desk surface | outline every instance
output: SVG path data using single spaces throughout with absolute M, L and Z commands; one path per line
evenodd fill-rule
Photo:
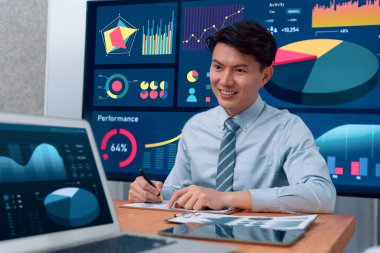
M 238 247 L 237 253 L 253 252 L 258 253 L 264 252 L 279 253 L 302 253 L 306 252 L 311 253 L 315 252 L 322 253 L 343 252 L 355 232 L 355 217 L 351 215 L 340 215 L 320 214 L 307 231 L 304 237 L 291 246 L 276 246 L 242 243 L 218 242 L 219 243 L 233 245 Z M 123 231 L 129 231 L 157 235 L 158 231 L 175 226 L 163 220 L 173 217 L 176 212 L 170 211 L 146 210 L 126 208 L 120 208 L 120 205 L 128 202 L 115 199 L 114 203 L 121 227 Z M 265 213 L 243 213 L 236 213 L 233 215 L 246 215 L 265 216 Z M 269 215 L 274 215 L 282 216 L 287 214 L 276 214 L 270 213 Z

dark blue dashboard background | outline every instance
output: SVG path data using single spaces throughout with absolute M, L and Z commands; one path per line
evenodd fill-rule
M 312 8 L 318 5 L 330 6 L 330 1 L 326 0 L 305 1 L 293 0 L 283 2 L 243 0 L 239 1 L 142 1 L 132 0 L 130 1 L 96 1 L 88 3 L 87 20 L 83 116 L 92 124 L 99 147 L 103 137 L 110 129 L 124 127 L 134 132 L 138 143 L 149 143 L 153 140 L 167 140 L 178 135 L 187 119 L 196 113 L 215 106 L 217 102 L 211 91 L 208 75 L 211 53 L 205 50 L 184 50 L 183 41 L 186 37 L 184 32 L 193 29 L 195 33 L 199 33 L 199 27 L 206 27 L 214 22 L 220 24 L 219 14 L 221 18 L 229 10 L 233 11 L 244 5 L 244 10 L 232 16 L 234 21 L 241 19 L 254 19 L 270 30 L 277 27 L 277 32 L 273 32 L 279 47 L 295 42 L 314 39 L 333 39 L 351 43 L 365 48 L 379 60 L 380 50 L 380 25 L 329 27 L 312 28 L 311 23 Z M 268 92 L 265 86 L 260 92 L 264 101 L 273 106 L 290 111 L 299 115 L 309 127 L 316 138 L 336 127 L 349 124 L 380 125 L 380 101 L 377 96 L 380 92 L 380 79 L 377 75 L 377 83 L 367 94 L 348 102 L 339 104 L 315 106 L 293 103 L 282 100 Z M 105 57 L 102 39 L 99 31 L 119 14 L 130 21 L 138 28 L 147 24 L 148 19 L 167 20 L 173 9 L 175 13 L 175 43 L 173 56 L 143 56 L 138 54 L 140 48 L 135 43 L 133 53 L 127 58 L 119 58 L 114 55 Z M 132 71 L 146 69 L 146 79 L 155 79 L 148 74 L 162 69 L 173 83 L 170 103 L 142 104 L 137 101 L 131 103 L 116 101 L 94 103 L 97 94 L 95 78 L 98 72 L 117 72 L 131 75 Z M 369 167 L 369 175 L 359 180 L 351 175 L 337 176 L 332 177 L 340 195 L 380 196 L 380 189 L 374 185 L 380 185 L 380 177 L 375 176 L 374 169 Z M 139 146 L 135 161 L 125 168 L 118 169 L 109 161 L 103 163 L 109 180 L 133 181 L 137 175 L 137 171 L 143 166 L 142 158 L 147 150 Z M 138 125 L 132 127 L 127 124 L 107 122 L 107 124 L 98 122 L 95 116 L 99 113 L 115 116 L 126 116 L 134 114 L 143 119 Z M 164 169 L 146 168 L 149 176 L 155 179 L 164 180 L 171 168 L 165 167 Z M 207 18 L 193 18 L 193 22 L 188 22 L 184 14 L 190 10 L 200 11 L 206 7 Z M 190 71 L 196 71 L 199 75 L 194 83 L 189 81 L 188 76 Z M 196 102 L 187 102 L 191 91 L 195 91 Z M 293 15 L 286 14 L 288 9 L 301 10 Z M 298 32 L 285 32 L 285 30 L 297 26 Z M 347 3 L 351 0 L 336 0 L 335 4 Z M 345 164 L 360 157 L 348 157 Z M 121 159 L 116 154 L 114 163 Z M 200 13 L 193 12 L 194 17 L 199 17 Z M 360 0 L 360 5 L 365 5 L 366 1 Z M 166 153 L 169 146 L 162 146 Z M 375 155 L 376 159 L 380 157 L 380 153 Z M 162 163 L 168 166 L 169 161 Z M 288 21 L 293 18 L 293 23 Z

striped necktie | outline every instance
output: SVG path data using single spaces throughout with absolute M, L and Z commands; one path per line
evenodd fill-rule
M 226 130 L 226 132 L 221 143 L 220 147 L 218 163 L 217 169 L 216 186 L 216 190 L 221 191 L 232 191 L 233 183 L 233 178 L 235 162 L 236 150 L 235 148 L 236 144 L 236 132 L 239 127 L 232 118 L 228 118 L 224 123 Z

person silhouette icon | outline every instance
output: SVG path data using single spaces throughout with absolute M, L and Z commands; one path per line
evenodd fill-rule
M 186 102 L 191 102 L 189 103 L 196 102 L 197 102 L 197 97 L 193 94 L 195 94 L 195 90 L 194 88 L 190 88 L 189 91 L 189 96 L 187 98 Z

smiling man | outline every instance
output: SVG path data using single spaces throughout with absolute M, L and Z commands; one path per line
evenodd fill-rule
M 207 39 L 207 47 L 212 53 L 212 60 L 210 68 L 210 79 L 213 91 L 220 106 L 194 116 L 184 125 L 183 136 L 179 142 L 175 165 L 164 183 L 154 181 L 155 188 L 148 184 L 142 177 L 138 177 L 131 185 L 129 196 L 130 202 L 160 202 L 159 193 L 168 201 L 168 207 L 173 205 L 196 210 L 207 208 L 220 209 L 228 207 L 268 212 L 312 212 L 329 213 L 334 211 L 336 192 L 324 160 L 315 144 L 312 134 L 301 119 L 285 110 L 279 110 L 266 104 L 259 95 L 259 90 L 269 81 L 273 74 L 272 64 L 277 50 L 275 39 L 269 32 L 255 21 L 239 21 L 239 22 L 223 28 Z

